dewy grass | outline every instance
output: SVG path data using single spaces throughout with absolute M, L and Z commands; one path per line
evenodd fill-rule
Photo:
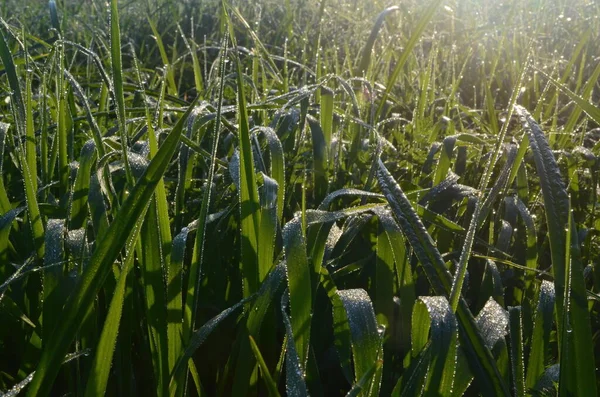
M 598 104 L 600 5 L 590 0 L 519 2 L 409 0 L 394 6 L 382 0 L 230 1 L 211 0 L 135 2 L 33 2 L 24 8 L 18 0 L 5 0 L 0 7 L 0 390 L 8 395 L 233 395 L 410 396 L 598 394 L 600 359 L 600 220 L 599 191 L 600 113 Z

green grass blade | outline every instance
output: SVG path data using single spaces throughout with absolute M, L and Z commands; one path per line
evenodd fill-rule
M 92 165 L 96 158 L 96 146 L 93 140 L 89 140 L 84 146 L 81 151 L 79 165 L 71 193 L 70 206 L 70 211 L 69 230 L 84 228 L 88 212 L 87 202 L 88 204 L 88 195 L 90 184 L 90 180 L 92 172 Z
M 263 184 L 260 189 L 261 217 L 261 222 L 259 232 L 261 238 L 261 242 L 259 246 L 259 282 L 262 283 L 273 266 L 275 246 L 275 241 L 277 230 L 277 205 L 279 186 L 275 180 L 263 174 Z
M 234 60 L 237 70 L 237 95 L 238 137 L 240 161 L 240 185 L 239 197 L 241 228 L 241 253 L 243 260 L 241 264 L 244 283 L 244 296 L 249 296 L 258 290 L 258 256 L 260 239 L 258 234 L 260 222 L 260 207 L 250 136 L 244 84 L 244 76 L 235 38 L 233 25 L 229 19 L 227 11 L 225 10 L 230 36 L 234 49 Z
M 451 136 L 445 138 L 441 147 L 440 159 L 436 168 L 433 184 L 435 186 L 442 182 L 447 176 L 450 167 L 456 141 L 456 136 Z
M 246 322 L 247 334 L 255 339 L 259 343 L 260 331 L 271 308 L 276 304 L 279 308 L 279 295 L 284 284 L 283 282 L 286 275 L 286 267 L 284 263 L 280 263 L 271 272 L 267 278 L 261 285 L 261 292 L 248 312 L 248 316 Z M 255 365 L 250 344 L 244 337 L 236 363 L 236 372 L 233 389 L 233 395 L 246 395 L 249 385 L 250 378 Z
M 513 386 L 513 391 L 514 395 L 519 396 L 525 395 L 525 380 L 524 357 L 523 332 L 522 325 L 522 311 L 520 306 L 509 308 L 510 336 L 511 348 L 510 352 L 511 362 L 511 370 Z
M 276 397 L 280 395 L 278 391 L 277 386 L 271 376 L 268 368 L 266 363 L 263 358 L 257 345 L 252 336 L 249 336 L 250 344 L 256 359 L 258 363 L 262 373 L 270 397 Z
M 165 71 L 168 85 L 168 91 L 170 95 L 177 96 L 177 85 L 175 81 L 175 78 L 173 66 L 171 65 L 167 55 L 161 34 L 159 33 L 155 22 L 152 18 L 148 17 L 147 19 L 154 36 L 153 37 L 157 44 L 163 65 L 165 67 Z
M 328 187 L 328 148 L 324 132 L 319 122 L 311 116 L 307 116 L 307 120 L 311 131 L 313 155 L 313 182 L 315 187 L 314 191 L 315 197 L 315 201 L 321 201 L 326 195 Z
M 383 226 L 380 224 L 377 236 L 376 249 L 375 280 L 375 294 L 374 305 L 377 316 L 377 322 L 388 329 L 388 334 L 390 325 L 394 323 L 394 303 L 393 298 L 395 294 L 395 278 L 394 253 L 387 235 L 384 231 Z
M 282 143 L 274 130 L 268 127 L 255 127 L 254 130 L 258 133 L 262 133 L 266 138 L 270 153 L 271 160 L 270 169 L 270 177 L 276 181 L 278 186 L 277 197 L 277 218 L 280 225 L 282 225 L 285 196 L 285 188 L 286 184 L 285 175 L 285 161 Z
M 432 0 L 418 21 L 416 27 L 409 40 L 403 48 L 403 51 L 399 58 L 395 63 L 395 67 L 387 81 L 386 88 L 381 98 L 377 111 L 377 120 L 381 116 L 386 102 L 407 62 L 411 54 L 421 37 L 425 29 L 437 10 L 443 2 L 443 0 Z
M 362 55 L 358 70 L 357 71 L 357 75 L 361 76 L 365 76 L 368 70 L 371 63 L 371 58 L 375 42 L 387 15 L 391 13 L 400 9 L 400 7 L 396 6 L 392 6 L 383 10 L 378 16 L 372 29 L 369 37 L 362 52 Z
M 379 360 L 374 363 L 368 371 L 354 384 L 350 390 L 346 395 L 346 397 L 355 397 L 360 396 L 363 391 L 368 395 L 369 391 L 369 387 L 371 386 L 373 377 L 376 373 L 378 373 L 382 370 L 383 362 L 382 360 Z
M 361 289 L 351 289 L 349 290 L 338 290 L 338 294 L 348 317 L 348 322 L 352 344 L 352 352 L 355 371 L 355 381 L 360 382 L 364 375 L 368 373 L 375 363 L 382 358 L 382 345 L 383 329 L 379 329 L 371 301 L 365 290 Z M 367 396 L 378 396 L 379 394 L 381 372 L 375 371 L 370 381 L 365 394 Z
M 441 296 L 450 296 L 451 282 L 451 277 L 439 252 L 435 246 L 430 236 L 405 195 L 380 160 L 379 165 L 378 177 L 379 183 L 391 207 L 393 213 L 407 239 L 411 245 L 424 270 L 435 293 Z M 457 316 L 461 331 L 461 343 L 468 352 L 471 368 L 480 383 L 481 388 L 498 395 L 509 395 L 508 389 L 502 378 L 490 351 L 485 345 L 483 337 L 477 328 L 475 321 L 465 301 L 460 298 L 457 312 Z
M 150 201 L 155 189 L 167 168 L 177 145 L 186 120 L 197 102 L 193 102 L 163 143 L 157 154 L 150 163 L 144 174 L 133 188 L 130 195 L 121 208 L 106 233 L 98 238 L 99 243 L 96 247 L 87 266 L 65 306 L 62 320 L 56 327 L 41 356 L 36 373 L 28 390 L 28 396 L 42 396 L 48 394 L 59 369 L 57 364 L 63 359 L 80 325 L 81 320 L 90 307 L 125 242 L 142 215 Z
M 410 347 L 410 321 L 413 311 L 413 305 L 416 300 L 415 286 L 409 259 L 404 238 L 400 229 L 389 211 L 375 210 L 387 238 L 392 249 L 395 266 L 395 273 L 398 280 L 398 291 L 397 295 L 400 300 L 399 317 L 401 318 L 395 323 L 399 325 L 397 330 L 400 349 L 407 352 Z M 391 336 L 394 330 L 390 330 Z
M 278 83 L 283 83 L 279 71 L 267 49 L 242 15 L 238 8 L 232 7 L 226 7 L 231 9 L 232 13 L 237 17 L 244 27 L 248 32 L 263 58 L 267 63 L 269 72 L 272 76 Z M 233 28 L 230 23 L 229 18 L 228 21 L 231 30 Z M 230 32 L 233 38 L 233 31 L 230 31 Z M 235 39 L 231 38 L 234 42 L 235 44 Z
M 335 284 L 326 267 L 322 267 L 320 272 L 321 280 L 321 284 L 327 293 L 332 306 L 334 345 L 336 348 L 337 354 L 340 361 L 341 369 L 349 385 L 353 383 L 353 373 L 351 363 L 352 356 L 351 345 L 352 345 L 348 320 L 347 315 Z
M 44 286 L 42 341 L 47 341 L 59 320 L 53 313 L 61 310 L 67 297 L 62 287 L 65 280 L 64 271 L 64 262 L 65 258 L 64 247 L 64 241 L 65 229 L 64 220 L 60 219 L 50 219 L 48 222 L 45 237 L 45 244 L 48 248 L 48 252 L 44 258 L 43 286 Z
M 19 136 L 23 136 L 25 133 L 25 106 L 20 83 L 12 54 L 7 44 L 4 32 L 0 36 L 0 58 L 4 66 L 4 70 L 8 78 L 11 91 L 10 96 L 15 108 L 16 115 L 15 120 Z M 4 30 L 10 33 L 8 26 L 4 20 L 0 19 L 3 26 Z
M 286 290 L 282 296 L 281 301 L 281 310 L 285 327 L 287 339 L 286 364 L 286 391 L 288 396 L 305 396 L 309 394 L 305 380 L 305 365 L 302 364 L 302 361 L 296 348 L 297 344 L 294 341 L 296 337 L 293 332 L 292 324 L 289 316 L 287 313 L 287 309 L 289 301 L 288 291 Z
M 124 98 L 122 59 L 120 29 L 118 5 L 118 0 L 111 0 L 110 7 L 110 35 L 111 43 L 110 47 L 112 71 L 113 77 L 112 83 L 113 87 L 115 104 L 117 113 L 117 118 L 120 136 L 122 153 L 122 159 L 128 183 L 133 186 L 134 180 L 131 170 L 128 157 L 129 139 L 127 132 L 126 121 L 126 114 Z
M 289 303 L 291 314 L 291 325 L 293 333 L 293 342 L 299 358 L 299 363 L 304 370 L 308 357 L 312 312 L 312 286 L 311 281 L 312 277 L 308 261 L 306 250 L 306 243 L 302 227 L 302 220 L 300 216 L 296 215 L 293 219 L 284 226 L 282 233 L 286 261 L 289 293 Z
M 197 349 L 205 342 L 207 338 L 216 328 L 221 322 L 249 302 L 256 298 L 256 294 L 250 297 L 242 300 L 230 307 L 224 310 L 200 327 L 199 329 L 195 330 L 185 348 L 183 353 L 179 358 L 171 374 L 170 393 L 171 396 L 176 395 L 177 386 L 173 383 L 175 379 L 179 378 L 187 366 L 188 360 L 190 360 Z
M 34 109 L 32 95 L 33 97 L 32 82 L 32 73 L 27 70 L 25 77 L 25 84 L 26 88 L 25 95 L 25 134 L 25 155 L 29 171 L 33 190 L 37 193 L 38 189 L 37 173 L 37 163 L 36 142 L 33 115 L 33 111 Z
M 117 283 L 102 330 L 98 343 L 96 347 L 84 395 L 89 397 L 94 396 L 104 396 L 105 394 L 118 335 L 120 326 L 126 292 L 127 280 L 131 278 L 131 272 L 133 265 L 135 255 L 134 245 L 138 238 L 141 229 L 137 226 L 130 237 L 125 249 L 127 253 Z
M 592 346 L 590 315 L 588 311 L 583 268 L 580 258 L 580 251 L 576 228 L 572 226 L 573 216 L 570 211 L 569 198 L 554 155 L 541 129 L 525 108 L 517 106 L 516 110 L 528 135 L 541 185 L 547 224 L 555 286 L 557 296 L 566 298 L 556 300 L 556 306 L 560 344 L 560 336 L 565 327 L 572 327 L 572 346 L 568 345 L 568 349 L 574 349 L 570 353 L 574 361 L 565 367 L 572 372 L 567 378 L 569 382 L 566 390 L 574 394 L 593 392 L 595 395 L 596 385 L 594 380 L 595 368 L 593 351 L 588 347 Z M 571 324 L 564 324 L 564 310 L 568 310 Z
M 432 297 L 420 297 L 414 305 L 412 320 L 412 356 L 416 358 L 423 349 L 428 348 L 428 340 L 431 340 L 430 362 L 424 386 L 424 394 L 434 396 L 450 396 L 453 388 L 457 362 L 458 336 L 458 324 L 445 297 L 436 296 Z
M 35 151 L 35 144 L 25 143 L 29 150 L 23 148 L 19 145 L 17 152 L 21 168 L 25 195 L 27 202 L 28 218 L 32 233 L 33 242 L 37 255 L 40 260 L 44 258 L 44 229 L 37 199 L 37 180 L 33 179 L 37 172 L 35 166 L 35 159 L 31 156 Z M 13 57 L 4 36 L 4 31 L 0 36 L 0 58 L 4 66 L 8 78 L 11 91 L 11 99 L 15 122 L 15 126 L 17 133 L 17 140 L 26 136 L 28 130 L 30 130 L 27 143 L 31 139 L 33 124 L 32 120 L 27 121 L 27 119 L 32 117 L 30 112 L 26 113 L 20 83 L 15 66 Z M 4 20 L 0 19 L 4 29 L 8 31 L 8 28 Z M 33 163 L 34 169 L 30 168 Z
M 502 146 L 510 123 L 506 122 L 503 126 L 496 138 L 496 144 L 492 152 L 491 158 L 486 164 L 479 185 L 478 201 L 475 204 L 474 212 L 466 235 L 453 281 L 450 299 L 450 303 L 453 309 L 456 310 L 459 302 L 463 284 L 466 276 L 467 267 L 476 233 L 485 216 L 490 204 L 494 197 L 492 194 L 483 201 L 483 195 L 486 188 L 488 187 L 493 170 L 500 155 Z M 512 113 L 525 78 L 525 73 L 527 69 L 528 61 L 521 67 L 518 79 L 518 84 L 513 89 L 509 104 L 508 120 L 512 117 Z M 532 49 L 532 43 L 528 47 L 528 56 Z M 500 192 L 492 190 L 495 195 Z M 502 185 L 497 182 L 496 186 Z
M 578 95 L 572 91 L 565 85 L 554 79 L 543 71 L 538 69 L 537 71 L 550 81 L 553 85 L 565 94 L 574 102 L 590 117 L 598 124 L 600 124 L 600 107 L 595 106 L 583 97 Z
M 189 227 L 184 227 L 179 234 L 177 234 L 173 240 L 172 247 L 171 260 L 168 273 L 167 288 L 167 323 L 169 362 L 169 369 L 172 370 L 183 350 L 182 338 L 183 338 L 183 297 L 183 271 L 187 240 L 189 232 Z M 180 385 L 174 384 L 175 389 Z M 175 380 L 176 383 L 181 380 Z
M 203 78 L 201 69 L 200 64 L 197 53 L 197 47 L 196 43 L 192 39 L 191 42 L 186 38 L 180 25 L 178 24 L 178 28 L 185 45 L 189 52 L 192 59 L 192 64 L 194 75 L 194 79 L 196 91 L 196 95 L 202 98 L 204 94 L 204 89 Z M 156 30 L 155 28 L 152 30 Z M 164 53 L 164 47 L 163 50 Z
M 423 394 L 423 384 L 426 377 L 431 359 L 431 348 L 432 342 L 428 341 L 417 357 L 413 358 L 405 372 L 396 384 L 392 392 L 393 397 L 407 396 L 408 397 Z
M 155 377 L 159 394 L 167 395 L 169 369 L 167 333 L 167 306 L 165 286 L 164 282 L 166 266 L 161 248 L 162 244 L 156 199 L 156 195 L 151 201 L 141 228 L 140 237 L 138 244 L 138 257 L 142 276 L 146 308 L 146 314 L 151 355 Z
M 196 319 L 195 315 L 199 302 L 200 279 L 204 262 L 205 242 L 206 227 L 208 216 L 209 208 L 211 204 L 213 181 L 215 176 L 217 152 L 221 130 L 221 116 L 224 85 L 225 59 L 225 54 L 221 54 L 219 65 L 219 75 L 221 79 L 219 90 L 218 102 L 212 146 L 206 190 L 203 195 L 198 218 L 198 229 L 196 233 L 189 272 L 189 278 L 187 292 L 185 298 L 184 319 L 182 332 L 184 344 L 189 340 L 191 332 L 196 325 Z M 228 42 L 227 37 L 223 37 L 221 49 L 226 48 Z
M 540 380 L 544 374 L 546 359 L 546 354 L 549 348 L 550 340 L 550 334 L 552 330 L 553 322 L 553 313 L 555 302 L 555 293 L 554 284 L 544 279 L 540 285 L 538 302 L 534 317 L 533 330 L 530 343 L 531 349 L 529 353 L 526 377 L 526 385 L 527 389 L 533 388 Z

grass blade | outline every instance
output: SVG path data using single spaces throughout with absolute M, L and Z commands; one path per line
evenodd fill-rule
M 519 396 L 525 395 L 525 385 L 524 352 L 523 338 L 522 321 L 522 315 L 521 306 L 509 307 L 510 327 L 510 333 L 511 349 L 510 353 L 511 359 L 511 371 L 513 383 L 513 391 L 514 395 Z
M 379 328 L 372 305 L 371 301 L 365 290 L 361 289 L 351 289 L 349 290 L 338 290 L 337 293 L 340 298 L 347 315 L 352 345 L 352 350 L 355 372 L 355 382 L 359 383 L 362 379 L 382 357 L 382 343 L 383 329 Z M 378 396 L 381 379 L 381 371 L 375 371 L 366 388 L 365 396 Z
M 413 311 L 412 326 L 412 355 L 414 359 L 426 348 L 431 349 L 429 367 L 424 385 L 424 394 L 434 396 L 450 396 L 453 388 L 457 362 L 458 336 L 458 325 L 455 317 L 450 308 L 448 301 L 445 297 L 436 296 L 432 297 L 420 297 L 415 304 Z M 431 343 L 430 348 L 428 343 L 429 339 Z
M 396 61 L 394 69 L 387 81 L 386 88 L 380 100 L 376 115 L 377 121 L 382 116 L 383 110 L 387 100 L 413 50 L 417 44 L 429 22 L 433 17 L 435 13 L 443 2 L 443 0 L 432 0 L 417 23 L 415 31 L 412 34 L 409 40 L 404 47 L 399 59 Z
M 259 277 L 258 266 L 259 260 L 258 255 L 259 249 L 260 205 L 258 195 L 257 184 L 251 145 L 244 84 L 244 75 L 242 71 L 242 65 L 239 56 L 232 23 L 229 18 L 224 1 L 224 11 L 229 29 L 230 36 L 234 49 L 233 53 L 237 71 L 238 136 L 240 157 L 240 189 L 239 193 L 240 215 L 242 234 L 241 239 L 243 260 L 241 264 L 244 281 L 244 296 L 249 296 L 258 290 L 258 281 Z
M 43 396 L 48 394 L 59 369 L 58 363 L 63 359 L 80 325 L 80 321 L 88 310 L 125 242 L 142 215 L 150 201 L 155 189 L 167 168 L 177 145 L 186 120 L 197 102 L 193 102 L 166 139 L 157 153 L 121 208 L 106 233 L 98 238 L 99 243 L 94 250 L 88 266 L 83 273 L 65 306 L 62 320 L 56 327 L 41 356 L 36 373 L 28 390 L 28 396 Z
M 138 238 L 141 229 L 137 226 L 130 237 L 125 249 L 127 253 L 117 283 L 114 294 L 111 300 L 107 316 L 102 329 L 101 335 L 96 348 L 84 395 L 89 397 L 105 395 L 118 334 L 120 326 L 126 292 L 127 281 L 131 278 L 131 272 L 133 265 L 135 254 L 134 245 Z
M 357 73 L 359 75 L 365 76 L 368 70 L 371 63 L 371 57 L 373 50 L 374 45 L 380 30 L 383 25 L 386 16 L 391 13 L 400 9 L 400 7 L 396 6 L 391 6 L 382 11 L 378 16 L 372 29 L 369 37 L 362 52 L 362 56 Z
M 407 239 L 411 245 L 424 270 L 435 293 L 441 296 L 450 296 L 451 282 L 451 277 L 439 252 L 435 246 L 430 236 L 405 195 L 393 179 L 383 163 L 379 159 L 378 181 L 391 207 L 393 213 Z M 470 362 L 470 366 L 480 384 L 481 388 L 498 395 L 509 395 L 508 389 L 501 376 L 489 348 L 485 346 L 483 337 L 478 330 L 473 317 L 465 301 L 460 298 L 457 312 L 457 316 L 461 332 L 461 343 L 468 352 L 467 356 Z
M 572 326 L 572 344 L 567 345 L 569 350 L 563 350 L 565 341 L 559 340 L 561 351 L 569 351 L 573 360 L 569 365 L 560 367 L 570 371 L 569 376 L 561 379 L 568 379 L 569 383 L 566 387 L 569 393 L 575 394 L 588 393 L 595 394 L 596 387 L 594 358 L 593 351 L 589 348 L 592 344 L 590 317 L 588 310 L 585 284 L 576 227 L 573 227 L 574 220 L 570 210 L 569 198 L 557 163 L 544 134 L 539 126 L 525 108 L 517 106 L 516 110 L 528 135 L 540 181 L 546 216 L 555 286 L 557 296 L 566 298 L 556 300 L 556 306 L 559 335 L 568 335 L 562 331 Z M 564 323 L 564 310 L 568 310 L 571 325 Z
M 276 397 L 280 395 L 278 391 L 277 386 L 270 374 L 267 365 L 264 360 L 257 345 L 252 336 L 249 336 L 250 344 L 256 359 L 262 372 L 263 377 L 269 393 L 269 396 Z
M 289 342 L 293 342 L 299 358 L 299 363 L 304 369 L 308 358 L 312 312 L 312 306 L 313 302 L 311 281 L 312 277 L 308 261 L 306 250 L 306 243 L 302 228 L 302 220 L 300 216 L 296 215 L 293 220 L 287 223 L 282 231 L 287 269 L 288 284 L 289 292 L 289 303 L 291 314 L 291 325 L 293 333 L 293 339 Z
M 555 293 L 554 284 L 544 279 L 540 285 L 538 303 L 535 313 L 533 329 L 530 345 L 531 349 L 529 353 L 526 377 L 526 388 L 530 389 L 536 386 L 544 374 L 546 359 L 546 355 L 549 349 L 550 338 L 553 322 L 553 313 L 555 302 Z
M 124 97 L 122 61 L 120 29 L 118 6 L 118 0 L 111 0 L 110 7 L 110 34 L 111 44 L 110 48 L 111 54 L 111 61 L 113 78 L 112 83 L 113 87 L 115 104 L 117 113 L 117 118 L 121 142 L 122 158 L 123 163 L 127 180 L 130 185 L 134 185 L 134 179 L 131 170 L 128 157 L 129 140 L 127 132 L 126 121 L 126 115 Z

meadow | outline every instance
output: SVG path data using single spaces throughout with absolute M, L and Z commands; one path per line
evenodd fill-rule
M 283 396 L 597 396 L 600 385 L 600 159 L 600 3 L 593 0 L 404 0 L 391 3 L 380 0 L 152 0 L 138 1 L 2 0 L 0 4 L 0 396 Z

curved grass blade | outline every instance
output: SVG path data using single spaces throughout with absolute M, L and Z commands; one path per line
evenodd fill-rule
M 412 247 L 423 268 L 433 290 L 438 296 L 449 296 L 451 288 L 451 277 L 439 252 L 435 246 L 433 241 L 406 196 L 390 174 L 381 160 L 379 160 L 378 181 L 389 203 L 393 213 L 407 239 Z M 494 359 L 475 323 L 474 319 L 464 299 L 458 299 L 457 317 L 461 332 L 461 343 L 466 352 L 471 369 L 475 374 L 482 390 L 498 395 L 509 395 L 508 389 L 497 367 Z
M 539 290 L 539 295 L 537 308 L 535 313 L 533 330 L 530 344 L 531 348 L 528 359 L 526 379 L 526 387 L 529 389 L 534 387 L 540 380 L 544 373 L 546 358 L 546 352 L 548 351 L 553 323 L 553 313 L 555 302 L 555 291 L 554 284 L 544 279 L 541 284 Z
M 181 133 L 187 118 L 196 104 L 195 100 L 170 133 L 138 182 L 133 188 L 128 198 L 122 206 L 104 235 L 99 236 L 97 245 L 88 264 L 64 308 L 62 321 L 58 323 L 40 358 L 37 371 L 28 390 L 28 396 L 43 396 L 48 394 L 59 369 L 58 363 L 63 359 L 80 325 L 81 320 L 89 308 L 107 276 L 111 267 L 137 222 L 138 222 L 150 201 L 155 189 L 167 168 L 178 144 Z
M 270 156 L 270 177 L 276 181 L 278 186 L 277 199 L 277 218 L 281 226 L 283 219 L 283 215 L 285 195 L 285 168 L 283 147 L 281 142 L 275 131 L 269 127 L 256 127 L 251 131 L 256 131 L 256 133 L 262 133 L 265 137 L 269 146 Z
M 59 319 L 54 313 L 60 312 L 67 297 L 66 293 L 60 288 L 65 279 L 63 266 L 64 262 L 64 247 L 65 223 L 63 219 L 50 219 L 47 224 L 45 239 L 45 245 L 48 249 L 44 259 L 43 286 L 43 317 L 42 340 L 46 341 L 50 338 L 51 333 Z
M 390 212 L 379 209 L 373 210 L 377 215 L 393 252 L 393 259 L 395 263 L 395 272 L 398 282 L 398 291 L 397 295 L 400 299 L 399 320 L 395 323 L 399 325 L 397 330 L 392 329 L 390 332 L 392 337 L 398 339 L 401 350 L 406 352 L 410 347 L 410 321 L 413 311 L 413 305 L 416 300 L 415 284 L 413 279 L 412 270 L 406 248 L 406 244 L 401 231 L 398 225 L 394 220 Z M 400 333 L 395 337 L 394 332 Z
M 555 303 L 557 312 L 559 343 L 561 351 L 569 351 L 573 361 L 560 368 L 571 372 L 567 378 L 569 382 L 566 390 L 572 394 L 590 393 L 595 394 L 596 389 L 594 357 L 592 349 L 592 337 L 589 312 L 588 311 L 583 268 L 580 258 L 580 249 L 573 217 L 570 211 L 569 198 L 554 155 L 542 130 L 525 108 L 516 105 L 516 110 L 528 135 L 542 191 L 549 239 L 556 295 L 565 299 L 557 299 Z M 564 350 L 560 338 L 567 326 L 573 328 L 569 334 L 572 342 L 568 346 L 568 350 Z M 567 307 L 571 325 L 563 322 Z
M 511 346 L 510 354 L 511 360 L 511 370 L 513 385 L 513 392 L 515 396 L 525 396 L 525 383 L 524 354 L 522 316 L 521 306 L 516 307 L 509 307 L 510 338 Z
M 259 231 L 261 240 L 259 247 L 259 282 L 262 283 L 273 266 L 275 246 L 275 239 L 277 231 L 277 202 L 279 195 L 279 186 L 275 180 L 263 174 L 263 185 L 260 189 L 261 215 L 261 222 Z
M 295 337 L 293 333 L 292 323 L 287 313 L 287 308 L 289 301 L 289 295 L 287 289 L 281 297 L 281 309 L 287 337 L 286 366 L 286 391 L 288 396 L 299 397 L 303 397 L 308 395 L 308 391 L 305 380 L 305 376 L 304 365 L 301 364 L 302 360 L 299 355 L 294 341 Z
M 0 215 L 0 260 L 3 263 L 9 263 L 8 257 L 11 244 L 9 240 L 11 229 L 13 223 L 16 219 L 25 209 L 25 207 L 21 207 L 13 209 L 8 209 L 4 210 L 0 205 L 0 210 L 2 210 L 2 215 Z M 2 292 L 0 289 L 0 295 Z M 1 180 L 0 183 L 1 186 Z
M 90 184 L 90 180 L 92 172 L 92 165 L 96 157 L 96 146 L 93 140 L 89 140 L 83 147 L 81 151 L 78 170 L 71 193 L 69 229 L 72 230 L 84 227 L 87 216 L 87 211 L 88 195 Z
M 412 324 L 412 354 L 415 358 L 427 345 L 428 339 L 431 339 L 430 361 L 424 385 L 424 395 L 439 396 L 450 396 L 452 392 L 456 370 L 458 341 L 458 324 L 445 297 L 436 296 L 432 297 L 420 297 L 415 304 L 413 311 Z
M 291 315 L 291 326 L 293 338 L 289 342 L 294 343 L 299 359 L 299 363 L 304 369 L 308 358 L 308 353 L 309 349 L 313 299 L 312 294 L 312 285 L 311 281 L 313 277 L 308 262 L 306 250 L 306 243 L 302 228 L 302 220 L 300 216 L 296 215 L 293 219 L 284 226 L 282 233 L 287 269 L 287 273 L 289 293 L 289 303 Z
M 284 279 L 286 276 L 286 266 L 284 261 L 273 269 L 267 278 L 261 285 L 260 293 L 253 305 L 249 310 L 246 322 L 247 335 L 251 336 L 259 343 L 260 332 L 264 321 L 273 303 L 279 303 L 276 298 L 281 291 Z M 233 388 L 233 395 L 246 395 L 249 384 L 249 380 L 255 365 L 250 345 L 248 339 L 244 338 L 240 347 L 240 351 L 237 357 L 235 378 Z
M 509 320 L 507 312 L 494 299 L 490 297 L 481 311 L 477 314 L 476 321 L 477 325 L 489 349 L 492 350 L 497 343 L 505 337 Z
M 355 382 L 361 382 L 362 378 L 369 372 L 375 363 L 382 359 L 382 346 L 383 328 L 380 328 L 377 322 L 370 298 L 364 289 L 350 289 L 348 290 L 338 290 L 337 293 L 342 303 L 347 315 L 352 345 L 352 351 L 355 373 Z M 378 396 L 381 379 L 381 370 L 375 371 L 366 388 L 365 396 Z
M 371 63 L 371 57 L 373 50 L 374 45 L 380 30 L 384 22 L 387 15 L 391 13 L 400 9 L 400 7 L 396 6 L 391 6 L 382 11 L 378 16 L 372 29 L 369 37 L 367 41 L 363 50 L 362 55 L 357 74 L 364 76 L 367 72 Z
M 351 364 L 351 347 L 352 345 L 347 315 L 335 284 L 329 272 L 326 267 L 321 267 L 320 276 L 321 274 L 321 284 L 327 293 L 332 305 L 334 344 L 336 348 L 342 371 L 349 384 L 353 384 L 353 378 Z

